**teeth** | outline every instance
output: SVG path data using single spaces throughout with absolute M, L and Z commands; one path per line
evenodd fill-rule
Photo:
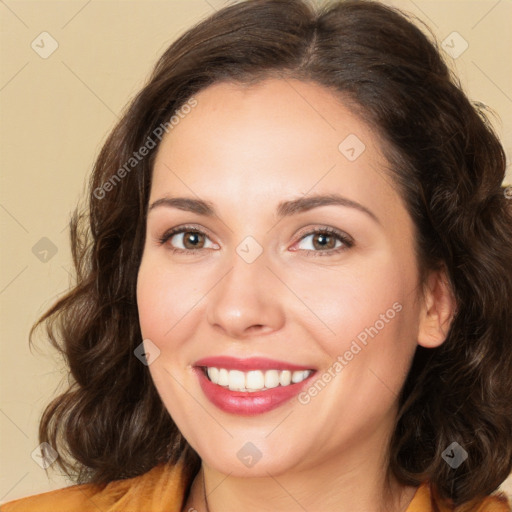
M 264 386 L 269 389 L 272 388 L 277 387 L 279 384 L 279 372 L 276 370 L 269 370 L 265 372 L 264 381 Z
M 265 385 L 265 375 L 260 371 L 250 371 L 244 376 L 246 382 L 242 381 L 242 387 L 246 387 L 249 389 L 262 389 Z M 240 372 L 243 376 L 243 372 Z
M 242 390 L 245 386 L 245 376 L 243 372 L 236 370 L 230 370 L 229 373 L 229 384 L 228 386 L 231 391 L 235 391 Z
M 296 383 L 300 382 L 306 378 L 308 377 L 307 371 L 296 371 L 292 373 L 291 379 L 292 383 Z
M 220 369 L 218 374 L 218 380 L 214 381 L 212 376 L 208 375 L 212 381 L 213 382 L 218 384 L 222 386 L 228 386 L 229 384 L 229 372 L 225 369 Z M 216 367 L 211 369 L 216 370 Z M 210 369 L 209 368 L 208 373 L 209 373 Z
M 213 367 L 208 369 L 208 375 L 211 381 L 217 383 L 219 382 L 219 376 L 220 372 L 218 368 Z
M 285 386 L 290 384 L 291 382 L 292 371 L 285 370 L 281 372 L 280 373 L 279 377 L 280 385 Z
M 238 370 L 229 370 L 222 368 L 208 367 L 207 372 L 208 378 L 214 383 L 223 387 L 227 387 L 232 391 L 238 391 L 251 392 L 269 389 L 279 386 L 288 386 L 288 385 L 301 382 L 311 375 L 314 370 L 304 370 L 296 371 L 271 369 L 264 372 L 259 370 L 252 370 L 247 372 L 243 372 Z

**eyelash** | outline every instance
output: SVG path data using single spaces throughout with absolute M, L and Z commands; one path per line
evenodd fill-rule
M 312 256 L 327 256 L 337 254 L 353 247 L 354 243 L 352 239 L 342 232 L 330 227 L 325 227 L 323 228 L 316 228 L 302 235 L 299 241 L 303 240 L 305 237 L 319 233 L 334 236 L 344 244 L 344 246 L 324 251 L 306 250 L 302 250 Z M 208 235 L 202 231 L 192 226 L 183 226 L 174 228 L 166 232 L 157 240 L 161 246 L 175 235 L 188 232 L 195 233 L 208 237 Z M 171 247 L 171 251 L 174 253 L 180 253 L 195 254 L 204 248 L 192 249 L 179 249 Z

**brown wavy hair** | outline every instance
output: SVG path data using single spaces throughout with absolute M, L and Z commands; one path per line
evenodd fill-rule
M 417 231 L 416 251 L 423 280 L 429 270 L 445 268 L 458 306 L 445 342 L 434 350 L 418 347 L 400 397 L 400 408 L 390 448 L 390 469 L 400 482 L 414 486 L 428 479 L 436 497 L 467 505 L 493 492 L 512 471 L 512 312 L 512 202 L 504 195 L 505 155 L 481 105 L 471 103 L 444 61 L 432 36 L 401 12 L 373 1 L 342 1 L 316 7 L 304 0 L 249 0 L 223 8 L 184 33 L 163 53 L 144 87 L 131 102 L 99 153 L 89 182 L 88 206 L 76 208 L 70 223 L 71 245 L 77 280 L 72 289 L 36 322 L 29 336 L 42 324 L 69 366 L 70 387 L 47 406 L 40 421 L 39 439 L 58 449 L 60 467 L 77 482 L 99 484 L 140 475 L 160 463 L 174 463 L 183 455 L 189 481 L 199 471 L 200 458 L 184 439 L 162 403 L 146 367 L 133 354 L 141 340 L 136 299 L 137 274 L 142 255 L 154 149 L 111 187 L 104 186 L 162 124 L 201 89 L 223 80 L 248 85 L 270 77 L 312 81 L 333 90 L 359 116 L 378 131 L 389 166 L 388 173 L 404 200 Z M 442 459 L 442 452 L 455 440 L 469 453 L 469 458 L 455 470 Z

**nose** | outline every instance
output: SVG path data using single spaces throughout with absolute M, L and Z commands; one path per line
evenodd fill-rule
M 207 320 L 212 327 L 221 331 L 226 336 L 236 339 L 242 339 L 250 336 L 267 334 L 281 329 L 285 322 L 284 299 L 284 286 L 272 271 L 266 267 L 268 263 L 264 252 L 253 263 L 248 263 L 235 252 L 230 260 L 231 266 L 230 270 L 224 275 L 207 296 Z

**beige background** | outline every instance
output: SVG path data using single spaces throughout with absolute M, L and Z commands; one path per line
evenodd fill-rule
M 223 5 L 221 0 L 116 1 L 112 0 L 42 1 L 0 0 L 1 46 L 0 98 L 1 114 L 1 162 L 0 223 L 2 236 L 0 290 L 2 358 L 1 363 L 0 440 L 0 502 L 64 486 L 69 483 L 63 476 L 55 475 L 50 480 L 30 456 L 37 445 L 37 423 L 43 407 L 57 391 L 65 373 L 42 342 L 37 345 L 43 350 L 30 353 L 28 346 L 28 331 L 35 319 L 68 287 L 71 269 L 67 225 L 69 215 L 84 190 L 85 178 L 103 141 L 124 105 L 138 90 L 157 58 L 176 37 L 197 21 Z M 389 3 L 415 14 L 430 25 L 440 41 L 456 30 L 468 44 L 467 50 L 456 59 L 448 58 L 459 74 L 470 97 L 491 106 L 498 114 L 496 126 L 510 158 L 512 147 L 512 68 L 510 56 L 512 45 L 512 3 L 505 0 L 452 1 L 396 0 Z M 46 31 L 58 42 L 58 49 L 45 60 L 31 48 L 32 41 L 40 42 L 39 34 Z M 46 262 L 39 259 L 31 248 L 49 249 Z M 463 41 L 452 37 L 454 49 L 461 50 Z M 512 184 L 510 168 L 507 183 Z

